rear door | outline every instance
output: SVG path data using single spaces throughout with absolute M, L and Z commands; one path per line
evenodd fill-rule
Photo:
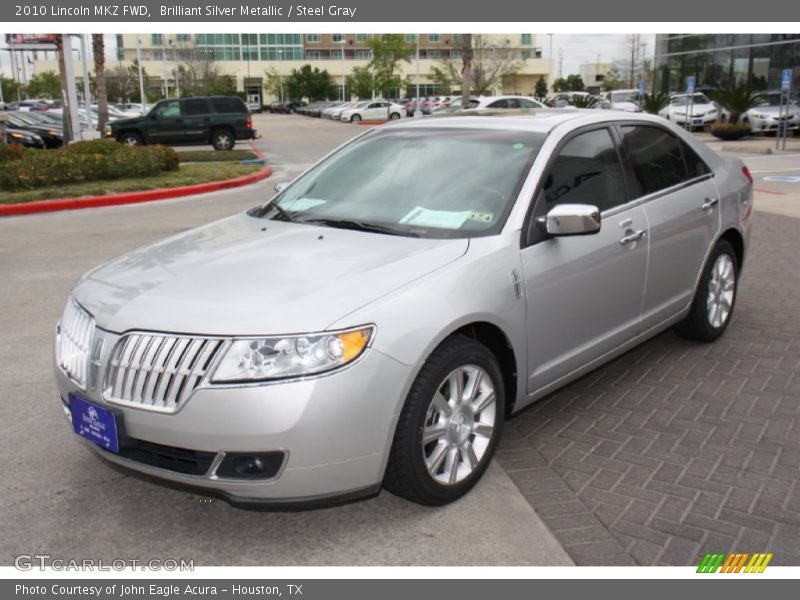
M 620 127 L 624 148 L 630 164 L 633 196 L 642 201 L 649 225 L 650 251 L 647 282 L 642 310 L 642 330 L 645 331 L 674 316 L 690 304 L 706 255 L 720 228 L 719 195 L 714 182 L 712 171 L 688 145 L 671 132 L 656 125 L 631 125 Z
M 211 112 L 211 108 L 207 99 L 200 97 L 183 99 L 183 108 L 185 128 L 185 142 L 191 142 L 202 143 L 207 142 L 210 138 Z

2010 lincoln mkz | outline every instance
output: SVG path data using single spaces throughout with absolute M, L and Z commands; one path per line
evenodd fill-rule
M 720 157 L 687 133 L 656 117 L 629 113 L 553 109 L 528 114 L 472 115 L 413 120 L 370 130 L 328 155 L 262 206 L 136 250 L 87 273 L 75 285 L 56 330 L 56 379 L 61 402 L 75 433 L 103 458 L 135 471 L 219 494 L 236 503 L 315 504 L 373 495 L 383 487 L 412 501 L 437 506 L 461 497 L 480 479 L 493 455 L 506 417 L 669 327 L 701 343 L 716 340 L 730 323 L 748 243 L 752 208 L 752 179 L 740 160 Z

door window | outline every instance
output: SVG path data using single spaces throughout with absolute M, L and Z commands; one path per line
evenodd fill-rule
M 181 115 L 180 101 L 175 100 L 173 101 L 169 101 L 159 104 L 157 108 L 157 115 L 161 118 L 179 118 Z
M 549 211 L 553 206 L 564 203 L 593 205 L 604 211 L 626 202 L 626 193 L 617 151 L 609 131 L 604 128 L 579 134 L 564 145 L 551 165 L 545 178 L 542 193 L 545 205 L 544 212 Z
M 207 101 L 205 99 L 197 98 L 184 99 L 184 107 L 186 116 L 191 116 L 206 115 L 210 113 Z
M 509 108 L 509 104 L 508 100 L 504 99 L 501 99 L 489 104 L 488 108 Z
M 621 130 L 625 147 L 629 158 L 634 177 L 633 184 L 634 197 L 644 196 L 681 183 L 687 180 L 687 172 L 679 140 L 672 134 L 658 127 L 644 126 L 623 126 Z

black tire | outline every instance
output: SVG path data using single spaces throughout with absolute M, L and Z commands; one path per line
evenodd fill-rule
M 142 146 L 144 143 L 142 137 L 138 134 L 134 132 L 125 132 L 119 136 L 118 141 L 124 145 L 129 146 Z
M 730 243 L 722 239 L 714 248 L 705 266 L 688 316 L 675 327 L 676 331 L 680 336 L 693 340 L 707 343 L 715 341 L 724 333 L 732 318 L 738 290 L 738 282 L 739 266 L 736 252 Z M 710 288 L 713 277 L 713 271 L 719 258 L 724 255 L 729 257 L 732 265 L 733 273 L 733 293 L 728 313 L 720 325 L 716 326 L 710 320 L 708 307 Z
M 396 112 L 390 113 L 389 120 L 397 120 L 401 118 L 400 114 Z
M 394 494 L 421 505 L 438 506 L 452 502 L 466 494 L 479 480 L 487 468 L 496 450 L 502 431 L 505 407 L 505 396 L 502 374 L 496 358 L 484 345 L 464 336 L 454 336 L 445 340 L 428 358 L 413 383 L 398 421 L 383 482 L 384 487 Z M 440 483 L 429 472 L 424 459 L 423 432 L 434 397 L 449 375 L 456 369 L 469 365 L 478 366 L 488 375 L 495 392 L 494 423 L 489 442 L 472 471 L 459 482 L 447 484 Z M 456 452 L 456 457 L 461 461 L 462 455 Z M 472 434 L 466 439 L 473 440 L 476 436 Z
M 355 114 L 351 117 L 350 121 L 354 123 L 360 123 L 360 122 L 362 119 L 360 115 L 359 114 Z
M 214 130 L 211 136 L 211 144 L 215 150 L 232 150 L 235 145 L 235 137 L 232 131 L 226 128 Z

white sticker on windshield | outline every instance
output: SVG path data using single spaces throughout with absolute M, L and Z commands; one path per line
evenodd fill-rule
M 446 211 L 432 210 L 421 207 L 416 207 L 401 219 L 398 223 L 405 224 L 432 227 L 447 229 L 459 229 L 470 216 L 471 211 Z
M 280 202 L 280 206 L 285 210 L 296 211 L 303 211 L 325 203 L 325 200 L 310 198 L 298 198 L 296 199 Z

